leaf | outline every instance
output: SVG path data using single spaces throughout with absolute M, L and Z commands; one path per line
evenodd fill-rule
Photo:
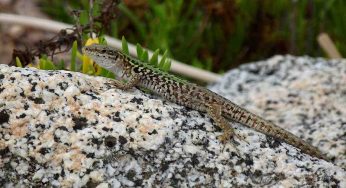
M 155 67 L 159 66 L 158 65 L 158 61 L 159 49 L 155 50 L 155 51 L 150 60 L 149 63 Z
M 149 51 L 145 50 L 142 55 L 139 59 L 144 62 L 148 63 L 149 61 L 149 57 L 148 52 Z
M 163 69 L 165 63 L 167 58 L 167 53 L 169 52 L 166 50 L 163 55 L 158 66 L 160 69 Z
M 52 61 L 47 58 L 47 56 L 42 56 L 39 61 L 39 69 L 46 70 L 56 70 L 56 68 Z
M 19 58 L 20 57 L 16 57 L 15 59 L 16 63 L 16 66 L 19 67 L 23 68 L 23 66 Z
M 82 24 L 87 24 L 89 20 L 89 16 L 87 12 L 85 11 L 81 11 L 83 12 L 80 12 L 79 22 Z
M 143 49 L 139 43 L 137 43 L 136 46 L 137 53 L 137 57 L 141 58 L 139 57 L 141 57 L 143 53 Z
M 122 49 L 123 53 L 126 53 L 124 54 L 129 55 L 129 51 L 127 42 L 124 36 L 122 36 Z
M 166 60 L 166 61 L 162 68 L 163 71 L 168 72 L 170 70 L 171 66 L 171 60 Z
M 93 66 L 93 62 L 88 56 L 84 55 L 83 56 L 82 65 L 81 70 L 82 68 L 82 73 L 88 74 L 91 75 L 95 73 L 95 70 Z
M 102 44 L 107 45 L 107 42 L 104 35 L 100 35 L 98 38 L 99 40 L 99 44 Z
M 78 46 L 77 41 L 74 41 L 72 46 L 71 53 L 71 60 L 70 67 L 70 71 L 76 71 L 76 64 L 77 50 Z
M 115 79 L 115 74 L 112 72 L 105 69 L 106 73 L 105 72 L 105 77 L 113 79 Z

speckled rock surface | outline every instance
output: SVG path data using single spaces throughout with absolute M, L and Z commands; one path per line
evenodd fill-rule
M 289 57 L 275 57 L 265 62 L 250 64 L 229 72 L 220 83 L 210 86 L 216 91 L 254 112 L 267 118 L 307 140 L 333 158 L 334 164 L 308 156 L 289 145 L 235 123 L 229 123 L 236 128 L 236 133 L 245 139 L 221 144 L 216 137 L 222 133 L 205 114 L 173 104 L 135 89 L 125 92 L 111 87 L 105 78 L 94 77 L 63 71 L 43 71 L 29 68 L 23 69 L 0 65 L 0 186 L 34 186 L 79 187 L 83 186 L 100 187 L 156 186 L 165 187 L 169 186 L 178 187 L 204 186 L 211 187 L 252 186 L 305 186 L 303 185 L 346 187 L 345 160 L 346 118 L 346 64 L 306 58 L 295 58 Z
M 316 146 L 339 166 L 346 169 L 346 60 L 340 60 L 326 61 L 325 59 L 317 58 L 285 56 L 276 56 L 268 60 L 246 65 L 231 71 L 224 76 L 223 80 L 208 88 L 224 96 L 251 111 L 273 122 Z

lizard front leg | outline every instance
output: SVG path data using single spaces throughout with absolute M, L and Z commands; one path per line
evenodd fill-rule
M 129 82 L 125 82 L 121 80 L 111 80 L 111 84 L 118 88 L 123 90 L 127 90 L 132 88 L 137 85 L 140 79 L 138 75 L 131 75 L 129 80 L 127 81 Z

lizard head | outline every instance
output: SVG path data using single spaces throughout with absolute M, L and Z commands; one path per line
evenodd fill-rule
M 125 55 L 115 48 L 104 45 L 97 44 L 93 44 L 89 46 L 85 46 L 82 50 L 82 52 L 93 59 L 96 63 L 112 72 L 117 72 L 122 68 L 124 64 L 124 60 L 126 57 Z

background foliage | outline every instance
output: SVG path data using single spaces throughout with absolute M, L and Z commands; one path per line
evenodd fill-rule
M 327 32 L 332 38 L 341 54 L 346 54 L 346 46 L 343 42 L 346 38 L 346 17 L 342 16 L 346 9 L 346 1 L 340 0 L 274 0 L 167 0 L 163 1 L 155 0 L 124 0 L 119 7 L 119 16 L 116 22 L 112 23 L 108 32 L 111 36 L 119 38 L 124 35 L 128 41 L 134 44 L 138 43 L 151 49 L 159 49 L 167 50 L 169 56 L 186 63 L 216 72 L 222 72 L 243 63 L 263 59 L 276 54 L 288 54 L 299 55 L 324 56 L 316 41 L 317 35 L 321 32 Z M 43 10 L 55 19 L 70 23 L 74 23 L 73 17 L 69 15 L 69 11 L 77 9 L 82 10 L 89 10 L 89 0 L 71 0 L 67 1 L 55 0 L 46 1 L 41 0 L 40 4 Z

